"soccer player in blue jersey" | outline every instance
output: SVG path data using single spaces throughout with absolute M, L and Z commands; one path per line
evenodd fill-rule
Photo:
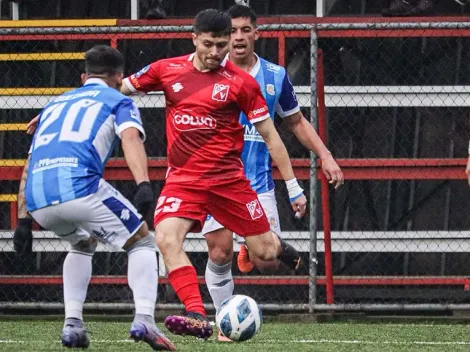
M 145 136 L 139 111 L 131 99 L 121 94 L 118 90 L 122 84 L 124 60 L 120 52 L 108 46 L 94 46 L 85 55 L 86 73 L 82 75 L 83 86 L 59 96 L 42 110 L 21 181 L 18 201 L 20 220 L 14 235 L 15 250 L 23 253 L 31 251 L 31 223 L 33 219 L 44 228 L 52 231 L 62 239 L 70 243 L 71 247 L 63 266 L 65 321 L 62 333 L 62 344 L 67 347 L 86 348 L 89 344 L 89 338 L 83 324 L 82 312 L 92 271 L 92 257 L 99 241 L 113 250 L 124 249 L 128 255 L 128 281 L 133 293 L 135 308 L 135 316 L 129 333 L 134 340 L 147 342 L 154 350 L 175 350 L 174 346 L 155 325 L 154 314 L 157 295 L 158 276 L 155 241 L 142 217 L 153 211 L 154 199 L 148 176 L 147 157 L 143 143 Z M 134 199 L 136 207 L 102 178 L 104 166 L 119 139 L 128 165 L 138 186 Z
M 256 26 L 256 15 L 249 7 L 241 5 L 234 5 L 227 12 L 232 19 L 232 32 L 229 59 L 234 64 L 248 72 L 258 81 L 267 103 L 270 115 L 273 119 L 276 112 L 283 120 L 283 124 L 287 126 L 304 146 L 320 157 L 322 169 L 325 175 L 336 188 L 340 187 L 344 182 L 343 174 L 331 154 L 309 122 L 304 117 L 300 110 L 293 87 L 284 68 L 261 58 L 254 51 L 254 44 L 259 35 Z M 247 178 L 251 181 L 251 186 L 256 192 L 271 225 L 271 230 L 280 236 L 281 232 L 272 176 L 271 160 L 267 146 L 245 116 L 241 114 L 240 121 L 245 130 L 245 143 L 242 157 Z M 231 264 L 233 253 L 233 245 L 232 232 L 225 228 L 212 217 L 208 217 L 203 230 L 208 244 L 209 254 L 205 277 L 209 292 L 216 307 L 226 298 L 233 294 L 234 285 L 231 270 Z M 255 265 L 250 261 L 246 247 L 242 245 L 237 261 L 239 268 L 242 272 L 250 272 Z M 292 248 L 286 252 L 291 254 L 289 258 L 279 258 L 285 263 L 294 268 L 299 266 L 301 256 Z M 298 182 L 294 179 L 286 182 L 288 190 L 299 188 Z M 219 340 L 228 340 L 219 333 Z M 283 241 L 283 246 L 290 246 Z M 294 260 L 294 266 L 289 264 Z

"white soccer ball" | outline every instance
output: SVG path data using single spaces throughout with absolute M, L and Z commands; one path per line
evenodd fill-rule
M 225 336 L 235 341 L 245 341 L 253 337 L 260 329 L 262 321 L 262 313 L 257 303 L 252 298 L 245 295 L 233 295 L 222 302 L 218 308 L 216 314 L 216 323 L 218 328 L 222 333 Z

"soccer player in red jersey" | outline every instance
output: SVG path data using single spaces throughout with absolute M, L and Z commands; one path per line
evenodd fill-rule
M 172 333 L 207 338 L 213 334 L 201 299 L 196 272 L 183 249 L 183 242 L 188 232 L 200 232 L 208 214 L 212 214 L 224 226 L 245 238 L 251 258 L 255 258 L 259 269 L 272 268 L 284 250 L 278 237 L 271 232 L 269 223 L 256 195 L 245 176 L 243 165 L 240 159 L 244 141 L 244 131 L 239 122 L 239 113 L 243 111 L 265 141 L 272 157 L 279 169 L 284 180 L 292 182 L 295 178 L 287 151 L 275 128 L 259 86 L 253 77 L 224 59 L 228 51 L 231 32 L 231 19 L 226 13 L 211 9 L 200 12 L 195 18 L 193 40 L 197 51 L 190 55 L 156 61 L 125 80 L 120 92 L 127 94 L 140 92 L 163 91 L 166 99 L 166 122 L 168 169 L 166 181 L 157 203 L 154 220 L 156 227 L 156 240 L 169 273 L 169 280 L 186 309 L 184 316 L 170 316 L 165 319 L 165 325 Z M 289 191 L 293 209 L 300 217 L 305 214 L 306 200 L 302 189 L 298 185 Z

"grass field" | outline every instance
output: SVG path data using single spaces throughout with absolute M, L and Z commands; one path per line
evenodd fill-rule
M 251 340 L 243 343 L 219 343 L 213 338 L 205 342 L 194 338 L 171 336 L 179 351 L 247 351 L 252 352 L 267 351 L 271 352 L 278 351 L 287 352 L 292 351 L 381 351 L 470 351 L 470 327 L 465 325 L 419 324 L 335 323 L 308 324 L 304 323 L 265 323 L 260 334 Z M 62 321 L 0 321 L 0 351 L 64 351 L 60 344 L 59 337 Z M 130 323 L 93 321 L 88 323 L 91 340 L 90 351 L 151 351 L 150 347 L 141 343 L 137 344 L 127 339 Z

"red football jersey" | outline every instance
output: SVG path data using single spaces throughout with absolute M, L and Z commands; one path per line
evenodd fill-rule
M 153 63 L 127 78 L 123 81 L 132 92 L 140 92 L 163 91 L 166 99 L 166 113 L 167 153 L 169 168 L 167 182 L 189 182 L 201 179 L 227 179 L 244 175 L 242 163 L 240 159 L 244 141 L 244 131 L 238 120 L 242 110 L 253 124 L 269 117 L 267 105 L 256 80 L 250 75 L 225 59 L 217 70 L 206 72 L 200 72 L 192 65 L 193 54 L 185 56 L 160 60 Z

